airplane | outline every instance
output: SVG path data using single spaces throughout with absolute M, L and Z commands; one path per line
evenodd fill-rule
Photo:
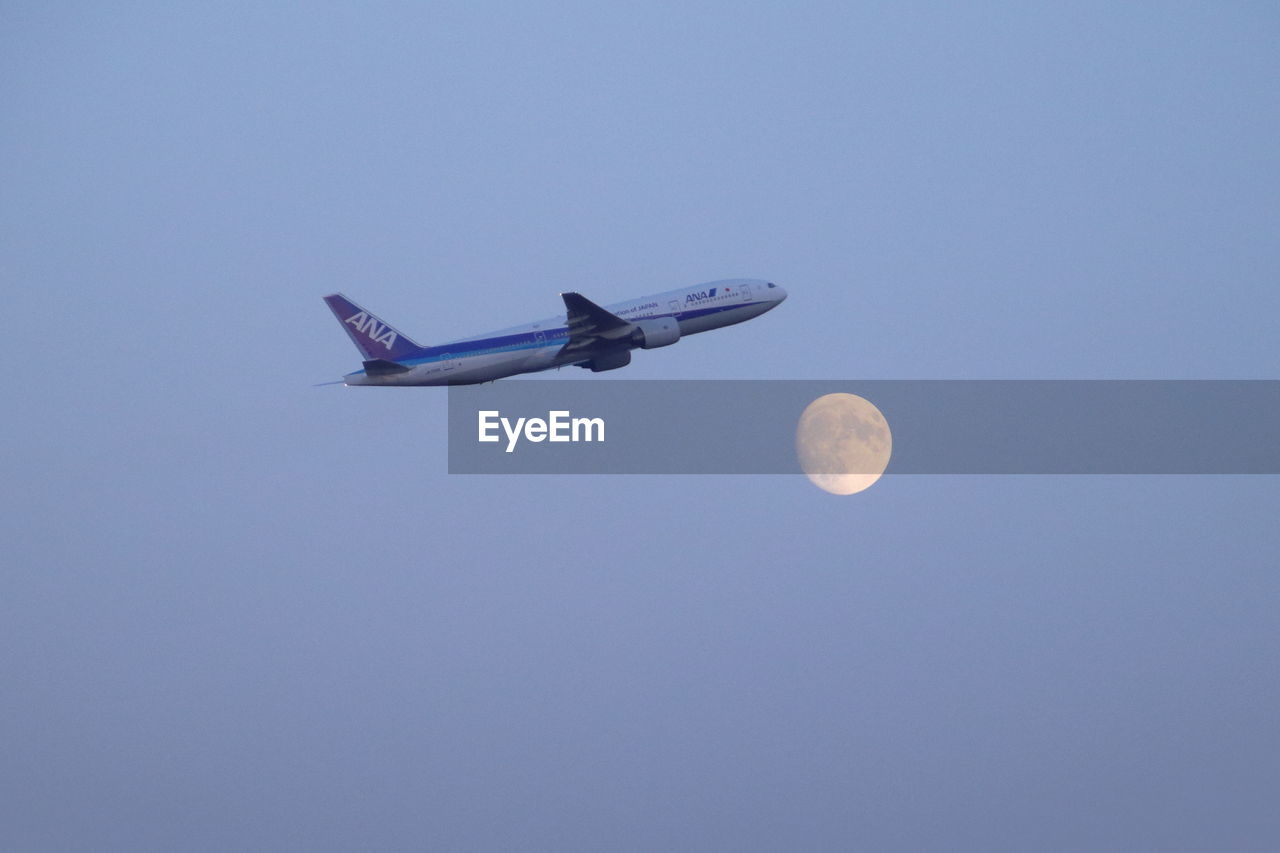
M 773 309 L 788 296 L 785 290 L 771 281 L 730 278 L 601 307 L 575 291 L 561 294 L 567 312 L 557 317 L 434 346 L 421 346 L 339 293 L 323 297 L 363 357 L 363 369 L 346 375 L 339 383 L 351 386 L 434 386 L 476 384 L 511 376 L 573 365 L 599 372 L 623 368 L 631 362 L 631 350 L 658 348 L 676 343 L 681 337 L 743 322 Z

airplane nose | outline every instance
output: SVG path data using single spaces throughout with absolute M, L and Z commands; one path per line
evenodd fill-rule
M 772 287 L 775 297 L 775 301 L 778 303 L 785 301 L 788 295 L 785 289 L 773 283 Z

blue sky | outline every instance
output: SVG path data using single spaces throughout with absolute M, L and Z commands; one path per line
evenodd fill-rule
M 0 9 L 0 269 L 6 289 L 10 416 L 3 421 L 0 761 L 0 835 L 12 849 L 949 849 L 1274 849 L 1280 829 L 1271 804 L 1279 778 L 1276 481 L 1266 477 L 889 477 L 862 495 L 834 499 L 797 477 L 448 477 L 443 390 L 312 388 L 355 367 L 358 358 L 318 297 L 341 289 L 426 344 L 553 314 L 565 289 L 606 302 L 727 276 L 768 277 L 789 289 L 788 303 L 759 320 L 635 357 L 628 378 L 1275 378 L 1280 110 L 1276 12 L 1262 4 L 1079 4 L 1065 10 L 934 4 L 595 4 L 123 5 L 6 3 Z

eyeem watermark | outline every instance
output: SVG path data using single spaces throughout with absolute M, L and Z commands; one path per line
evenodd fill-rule
M 569 410 L 549 410 L 547 418 L 518 418 L 513 422 L 496 410 L 482 410 L 478 413 L 478 441 L 482 443 L 495 443 L 500 441 L 499 426 L 507 439 L 506 453 L 512 453 L 521 437 L 530 442 L 605 442 L 605 424 L 603 418 L 572 417 Z
M 557 379 L 553 381 L 506 379 L 491 384 L 449 388 L 449 472 L 459 474 L 801 474 L 803 461 L 821 458 L 822 473 L 862 473 L 865 463 L 855 450 L 874 439 L 871 424 L 831 410 L 815 427 L 802 417 L 814 402 L 836 393 L 857 395 L 878 408 L 893 438 L 886 474 L 1280 474 L 1280 380 L 641 380 Z

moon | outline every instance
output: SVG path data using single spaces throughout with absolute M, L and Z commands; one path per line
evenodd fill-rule
M 888 422 L 876 406 L 864 398 L 850 393 L 831 393 L 813 400 L 801 413 L 796 432 L 796 449 L 801 468 L 812 483 L 831 494 L 850 495 L 867 489 L 879 479 L 888 465 L 892 451 L 892 437 Z

